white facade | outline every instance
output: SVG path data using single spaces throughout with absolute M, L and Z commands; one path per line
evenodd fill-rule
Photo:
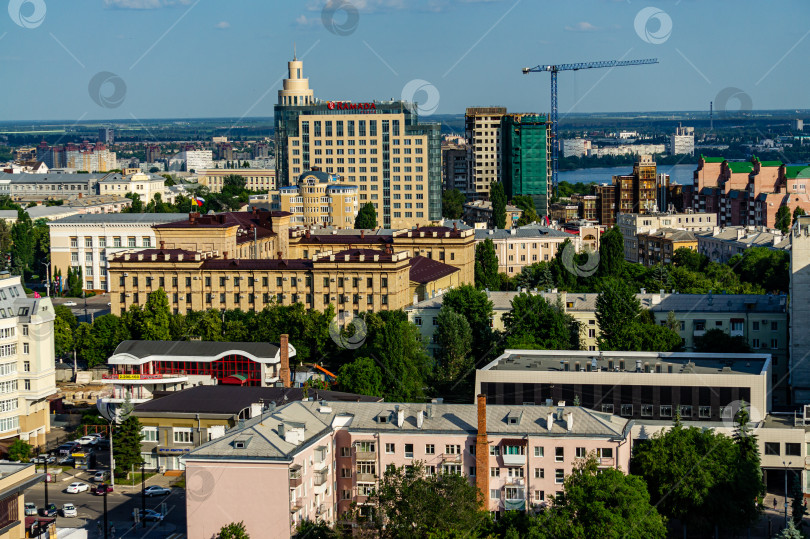
M 184 150 L 177 155 L 176 158 L 185 162 L 186 167 L 186 171 L 195 171 L 213 168 L 213 156 L 211 150 Z
M 624 239 L 624 245 L 625 259 L 632 262 L 639 262 L 637 234 L 649 234 L 663 228 L 682 230 L 694 232 L 711 232 L 717 225 L 717 213 L 689 213 L 670 213 L 648 214 L 622 213 L 618 214 L 616 223 Z
M 100 195 L 116 195 L 123 196 L 130 192 L 139 195 L 141 202 L 146 204 L 152 200 L 156 194 L 160 194 L 164 202 L 166 201 L 165 190 L 165 180 L 162 176 L 138 173 L 125 176 L 120 176 L 116 175 L 112 177 L 106 178 L 99 183 Z
M 694 155 L 694 127 L 682 127 L 680 126 L 676 128 L 676 133 L 670 137 L 670 154 L 675 155 L 683 154 Z

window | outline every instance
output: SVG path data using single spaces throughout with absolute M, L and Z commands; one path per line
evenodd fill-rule
M 508 467 L 507 469 L 508 473 L 508 477 L 513 478 L 520 478 L 524 477 L 524 468 L 522 467 Z
M 30 372 L 30 361 L 24 361 L 24 372 Z
M 501 499 L 500 498 L 500 490 L 498 489 L 490 489 L 490 499 L 497 500 Z
M 499 477 L 500 475 L 500 469 L 497 467 L 491 467 L 490 470 L 490 477 Z
M 761 348 L 760 347 L 760 341 L 758 338 L 754 338 L 753 340 L 752 338 L 752 348 L 757 349 Z
M 759 327 L 759 323 L 758 321 L 754 321 L 752 324 L 752 329 L 755 330 L 755 331 L 760 329 Z
M 420 317 L 415 317 L 414 320 L 414 324 L 417 326 L 421 326 L 422 324 L 422 318 Z
M 633 405 L 631 404 L 622 404 L 621 407 L 621 415 L 624 416 L 632 416 L 633 414 Z
M 544 477 L 544 469 L 542 468 L 535 468 L 534 471 L 534 477 L 538 479 L 543 479 Z
M 26 390 L 30 390 L 31 388 L 31 383 L 30 379 L 25 379 L 24 382 L 24 389 Z
M 435 445 L 433 444 L 426 444 L 425 449 L 425 454 L 431 455 L 435 454 Z
M 556 469 L 555 472 L 555 483 L 558 484 L 562 484 L 564 481 L 564 470 L 562 469 Z
M 499 456 L 500 454 L 500 447 L 498 446 L 490 446 L 489 448 L 489 452 L 491 456 Z
M 555 461 L 558 462 L 563 462 L 564 460 L 564 448 L 562 447 L 556 447 L 555 450 Z
M 534 449 L 534 456 L 537 457 L 544 457 L 544 447 L 540 446 L 535 446 Z
M 604 413 L 608 413 L 612 414 L 614 410 L 614 405 L 612 404 L 602 404 L 602 412 Z
M 386 288 L 388 287 L 388 281 L 387 277 L 382 277 L 381 280 L 381 287 Z
M 660 407 L 660 416 L 663 417 L 672 417 L 672 406 L 670 405 L 663 405 L 661 406 Z
M 778 329 L 778 323 L 777 321 L 773 321 L 772 323 L 771 321 L 771 330 L 773 331 L 777 331 Z
M 341 471 L 341 478 L 351 478 L 352 476 L 352 469 L 350 468 L 342 468 Z
M 25 342 L 24 344 L 23 342 L 23 353 L 25 354 L 29 354 L 29 343 Z
M 158 432 L 157 427 L 143 427 L 142 430 L 143 441 L 148 442 L 158 442 Z
M 394 454 L 395 452 L 395 444 L 391 443 L 386 443 L 385 446 L 385 453 L 388 454 Z
M 801 447 L 800 443 L 789 443 L 785 442 L 785 456 L 801 456 Z
M 175 443 L 193 443 L 193 428 L 173 428 L 173 438 Z
M 445 448 L 445 453 L 448 454 L 461 454 L 460 445 L 446 445 Z
M 596 452 L 598 458 L 613 458 L 613 448 L 607 447 L 609 448 L 597 448 Z
M 710 419 L 711 417 L 711 407 L 709 406 L 700 406 L 699 409 L 699 418 L 702 419 Z
M 779 442 L 764 442 L 764 451 L 765 455 L 769 455 L 776 456 L 780 455 L 780 446 Z
M 414 456 L 414 447 L 412 443 L 407 443 L 403 445 L 405 446 L 405 457 L 408 458 L 413 458 Z
M 136 247 L 136 238 L 134 237 L 128 237 L 128 247 L 132 248 Z
M 577 458 L 584 458 L 587 456 L 586 449 L 583 447 L 576 447 L 575 452 L 576 459 Z

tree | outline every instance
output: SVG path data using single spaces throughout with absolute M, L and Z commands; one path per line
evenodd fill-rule
M 8 446 L 8 460 L 12 461 L 29 462 L 32 449 L 32 446 L 20 439 L 16 439 Z
M 597 297 L 596 304 L 596 318 L 599 326 L 600 334 L 598 341 L 600 350 L 629 350 L 623 339 L 624 333 L 628 325 L 634 324 L 640 313 L 640 304 L 634 293 L 624 280 L 616 279 L 606 279 L 602 286 L 602 290 Z
M 459 380 L 474 371 L 474 361 L 471 354 L 472 348 L 472 331 L 469 323 L 465 317 L 446 307 L 441 307 L 437 318 L 436 341 L 438 347 L 436 355 L 438 372 L 436 377 L 446 382 L 454 382 Z
M 417 327 L 407 320 L 406 314 L 402 311 L 384 311 L 379 313 L 366 313 L 366 323 L 373 331 L 371 340 L 367 344 L 372 356 L 380 367 L 382 376 L 383 396 L 387 402 L 411 402 L 422 398 L 426 378 L 431 372 L 423 341 Z
M 131 205 L 122 212 L 125 213 L 144 213 L 144 205 L 141 199 L 139 194 L 135 193 L 127 193 L 123 196 L 132 200 Z
M 644 481 L 639 477 L 612 468 L 600 469 L 594 456 L 590 455 L 587 460 L 579 462 L 570 475 L 565 478 L 563 490 L 555 498 L 552 506 L 541 514 L 531 526 L 531 530 L 540 532 L 541 537 L 624 538 L 665 538 L 667 532 L 664 520 L 652 504 Z M 566 530 L 561 536 L 554 532 L 561 528 Z
M 804 539 L 805 536 L 800 529 L 799 530 L 791 519 L 785 528 L 777 535 L 777 539 Z
M 709 258 L 692 249 L 682 247 L 675 250 L 672 259 L 674 265 L 688 269 L 691 271 L 700 271 L 704 270 L 709 261 Z
M 791 214 L 789 206 L 781 206 L 777 211 L 775 218 L 775 228 L 781 230 L 783 234 L 787 234 L 788 230 L 790 229 L 791 223 Z
M 465 197 L 463 193 L 456 188 L 444 190 L 442 194 L 442 216 L 449 219 L 458 219 L 462 217 L 464 210 Z
M 485 292 L 470 285 L 461 285 L 444 293 L 442 305 L 442 309 L 448 309 L 457 313 L 467 320 L 472 332 L 472 355 L 475 359 L 476 365 L 480 365 L 492 351 L 492 332 L 490 321 L 493 315 L 493 304 Z
M 522 226 L 528 224 L 536 222 L 539 220 L 534 203 L 530 195 L 515 195 L 512 200 L 512 204 L 522 210 L 522 214 L 517 223 L 518 226 Z
M 67 357 L 70 352 L 74 349 L 73 331 L 68 323 L 61 317 L 57 316 L 54 320 L 54 336 L 55 354 L 57 358 L 62 358 Z
M 498 290 L 500 281 L 498 274 L 498 261 L 493 241 L 488 238 L 475 245 L 475 256 L 474 275 L 476 287 L 480 289 Z
M 140 466 L 143 461 L 141 456 L 142 426 L 137 417 L 130 415 L 119 425 L 113 429 L 113 445 L 115 449 L 115 472 L 117 476 L 125 476 L 134 467 Z
M 804 209 L 798 206 L 794 209 L 792 216 L 792 223 L 794 226 L 799 216 L 803 216 L 807 214 L 806 213 Z
M 142 312 L 141 323 L 139 330 L 141 339 L 146 340 L 170 340 L 169 321 L 171 313 L 167 296 L 164 289 L 160 288 L 150 293 L 146 303 Z
M 326 522 L 322 521 L 313 522 L 312 520 L 306 519 L 299 524 L 296 529 L 296 537 L 303 539 L 338 539 L 339 534 L 329 526 Z
M 521 293 L 512 300 L 512 310 L 503 316 L 507 336 L 506 341 L 506 348 L 553 350 L 579 350 L 579 325 L 572 316 L 565 313 L 560 298 L 555 305 L 550 305 L 542 296 L 525 293 Z
M 375 229 L 377 226 L 377 220 L 376 211 L 372 203 L 367 203 L 361 206 L 356 217 L 354 227 L 356 229 Z
M 365 395 L 383 397 L 383 387 L 382 374 L 380 369 L 372 358 L 366 357 L 358 357 L 351 362 L 347 363 L 340 367 L 337 377 L 337 382 L 341 390 L 343 391 Z
M 23 276 L 25 272 L 30 271 L 33 265 L 35 249 L 35 238 L 33 232 L 33 225 L 31 220 L 26 211 L 19 209 L 17 221 L 11 226 L 12 258 L 12 265 L 16 273 Z
M 625 264 L 624 255 L 624 243 L 623 236 L 616 225 L 602 235 L 600 240 L 599 255 L 599 274 L 603 276 L 615 277 L 620 275 Z
M 416 462 L 413 466 L 388 469 L 380 480 L 378 489 L 368 498 L 377 509 L 370 523 L 383 538 L 437 537 L 475 537 L 489 524 L 489 513 L 478 508 L 478 489 L 465 477 L 459 474 L 444 473 L 427 476 L 421 462 Z
M 231 523 L 221 528 L 218 535 L 218 539 L 250 539 L 243 521 L 236 523 Z
M 490 199 L 492 203 L 492 208 L 494 224 L 495 228 L 506 229 L 506 206 L 507 202 L 503 183 L 494 180 L 491 184 Z
M 808 512 L 804 502 L 804 496 L 799 481 L 794 480 L 793 483 L 791 493 L 791 511 L 792 521 L 798 529 L 802 528 L 803 521 L 804 517 Z
M 745 338 L 741 336 L 735 336 L 733 337 L 721 329 L 717 328 L 713 328 L 706 331 L 703 336 L 698 336 L 694 338 L 695 352 L 726 353 L 750 353 L 751 349 Z

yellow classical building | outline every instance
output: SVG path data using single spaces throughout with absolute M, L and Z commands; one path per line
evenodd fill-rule
M 197 180 L 199 184 L 208 188 L 210 192 L 217 193 L 221 192 L 226 177 L 232 175 L 237 175 L 243 177 L 246 183 L 245 188 L 250 191 L 263 192 L 271 191 L 276 189 L 276 171 L 273 169 L 246 169 L 206 169 L 197 171 Z
M 358 211 L 358 188 L 354 185 L 339 184 L 340 177 L 317 170 L 312 170 L 300 175 L 296 185 L 280 188 L 271 194 L 271 209 L 291 213 L 291 225 L 311 225 L 332 226 L 340 228 L 353 228 Z

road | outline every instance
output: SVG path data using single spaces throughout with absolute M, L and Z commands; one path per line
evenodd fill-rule
M 110 295 L 106 293 L 90 297 L 85 299 L 81 298 L 67 298 L 53 297 L 51 298 L 54 305 L 63 305 L 68 302 L 73 302 L 77 305 L 69 307 L 80 322 L 89 322 L 99 316 L 110 313 L 110 306 L 107 305 L 111 300 Z M 87 307 L 85 315 L 85 301 Z
M 140 539 L 164 539 L 176 533 L 185 533 L 185 489 L 173 488 L 171 494 L 161 497 L 146 498 L 146 508 L 160 511 L 165 503 L 166 517 L 162 523 L 147 523 L 145 529 L 142 522 L 133 530 L 133 508 L 141 508 L 140 486 L 134 487 L 116 485 L 114 492 L 107 495 L 108 523 L 115 528 L 115 538 Z M 93 488 L 96 484 L 90 481 L 90 473 L 80 472 L 76 477 L 48 485 L 48 503 L 55 503 L 60 510 L 64 503 L 74 503 L 79 514 L 78 518 L 65 518 L 60 515 L 57 519 L 57 527 L 85 527 L 90 533 L 91 538 L 102 537 L 104 498 L 87 492 L 68 494 L 64 489 L 73 481 L 83 481 Z M 25 501 L 36 503 L 38 508 L 45 505 L 45 483 L 40 483 L 26 491 Z M 156 482 L 147 480 L 147 486 Z

